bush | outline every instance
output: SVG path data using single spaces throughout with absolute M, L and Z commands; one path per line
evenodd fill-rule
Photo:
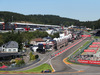
M 24 60 L 17 60 L 16 65 L 16 66 L 20 66 L 25 64 Z
M 35 60 L 36 59 L 35 55 L 32 54 L 32 52 L 30 52 L 30 60 Z M 38 56 L 37 55 L 37 57 L 38 57 Z
M 31 59 L 33 54 L 32 53 L 31 51 L 29 55 L 30 57 L 30 61 Z
M 30 55 L 30 57 L 33 55 L 31 51 L 29 55 Z
M 35 55 L 32 55 L 31 60 L 35 60 Z
M 37 55 L 35 55 L 35 59 L 38 59 L 40 57 Z
M 0 62 L 0 66 L 2 66 L 2 62 Z

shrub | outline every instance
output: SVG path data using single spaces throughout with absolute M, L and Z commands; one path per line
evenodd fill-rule
M 24 60 L 17 60 L 16 65 L 16 66 L 20 66 L 25 64 Z
M 30 57 L 33 55 L 31 51 L 30 53 Z
M 31 51 L 30 53 L 29 57 L 30 55 L 30 60 L 35 60 L 35 55 L 31 54 L 33 53 Z
M 38 59 L 40 57 L 37 55 L 35 55 L 35 59 Z
M 35 60 L 35 55 L 32 55 L 31 60 Z
M 30 57 L 30 61 L 31 59 L 33 54 L 32 53 L 31 51 L 29 55 Z

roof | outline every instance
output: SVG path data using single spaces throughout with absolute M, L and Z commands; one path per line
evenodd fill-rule
M 37 38 L 30 41 L 34 41 L 39 42 L 43 42 L 45 41 L 41 38 Z
M 50 37 L 44 37 L 44 39 L 53 39 Z
M 15 58 L 15 60 L 22 60 L 22 58 Z
M 1 45 L 4 46 L 6 48 L 18 48 L 18 43 L 15 41 L 9 41 L 8 43 Z
M 15 55 L 22 55 L 18 53 L 0 53 L 0 57 L 10 56 Z
M 44 24 L 46 25 L 42 24 L 38 24 L 28 23 L 23 23 L 13 22 L 10 24 L 15 24 L 26 25 L 39 26 L 43 26 L 47 27 L 45 26 L 52 27 L 61 27 L 58 25 L 50 25 Z

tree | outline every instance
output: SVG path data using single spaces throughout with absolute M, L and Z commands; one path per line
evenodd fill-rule
M 31 60 L 35 60 L 35 55 L 32 55 Z
M 29 55 L 30 57 L 30 61 L 33 54 L 31 51 Z
M 78 20 L 67 18 L 62 17 L 55 15 L 25 15 L 17 13 L 11 12 L 0 12 L 0 18 L 5 20 L 5 22 L 12 22 L 12 16 L 15 16 L 13 18 L 15 22 L 17 21 L 21 22 L 22 21 L 27 22 L 25 21 L 29 22 L 41 24 L 47 24 L 56 25 L 60 25 L 62 22 L 65 26 L 67 24 L 68 26 L 68 23 L 65 22 L 70 22 L 70 24 L 71 24 L 75 23 L 73 24 L 80 22 Z
M 16 66 L 20 66 L 25 64 L 24 60 L 19 60 L 16 62 Z
M 59 33 L 55 33 L 52 35 L 48 35 L 53 38 L 58 38 L 59 37 Z
M 35 59 L 38 59 L 39 57 L 39 55 L 35 55 Z
M 0 47 L 4 42 L 3 37 L 4 36 L 0 35 Z
M 29 56 L 30 54 L 30 60 L 35 60 L 35 54 L 34 56 L 32 52 L 30 52 Z

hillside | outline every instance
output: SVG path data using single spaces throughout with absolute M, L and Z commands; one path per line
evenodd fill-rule
M 67 18 L 62 17 L 55 15 L 25 15 L 17 13 L 4 11 L 5 12 L 1 11 L 0 12 L 0 19 L 1 21 L 10 22 L 14 21 L 15 22 L 27 22 L 40 24 L 44 24 L 59 25 L 67 25 L 67 26 L 71 25 L 84 26 L 96 29 L 100 28 L 100 19 L 96 21 L 91 21 L 81 22 L 78 20 Z
M 94 29 L 100 29 L 100 20 L 96 20 L 98 21 L 90 21 L 84 22 L 80 22 L 80 25 L 88 27 Z
M 71 25 L 74 24 L 74 25 L 79 24 L 79 21 L 74 19 L 70 19 L 70 18 L 64 18 L 64 17 L 56 16 L 56 15 L 23 15 L 24 14 L 14 13 L 14 12 L 0 12 L 0 20 L 4 20 L 5 22 L 12 22 L 12 18 L 13 18 L 13 21 L 19 21 L 20 22 L 20 21 L 27 21 L 27 22 L 38 23 L 38 24 L 52 24 L 52 25 L 60 25 L 63 24 L 63 25 Z M 13 16 L 13 17 L 12 17 Z

